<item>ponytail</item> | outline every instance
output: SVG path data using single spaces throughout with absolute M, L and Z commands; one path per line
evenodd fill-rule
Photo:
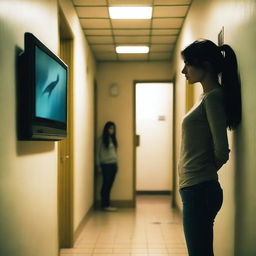
M 221 84 L 223 89 L 225 102 L 225 106 L 227 118 L 227 125 L 230 130 L 235 130 L 241 121 L 241 91 L 240 80 L 238 72 L 237 60 L 234 52 L 230 46 L 226 45 L 221 45 L 223 46 L 219 47 L 221 52 L 223 52 L 224 62 L 222 67 L 221 78 Z

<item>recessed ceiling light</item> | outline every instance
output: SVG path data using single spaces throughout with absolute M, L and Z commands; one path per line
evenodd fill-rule
M 152 7 L 145 7 L 139 6 L 141 7 L 109 7 L 109 12 L 111 20 L 112 19 L 151 19 L 152 17 Z
M 117 46 L 116 48 L 116 52 L 120 54 L 125 54 L 125 53 L 129 54 L 134 53 L 148 53 L 149 51 L 149 47 L 147 46 Z

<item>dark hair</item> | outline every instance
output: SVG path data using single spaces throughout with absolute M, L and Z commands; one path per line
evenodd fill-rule
M 235 54 L 231 47 L 225 44 L 219 47 L 216 44 L 209 40 L 197 40 L 185 48 L 181 53 L 182 56 L 186 64 L 199 67 L 203 67 L 203 62 L 207 62 L 211 64 L 211 66 L 215 72 L 217 78 L 219 75 L 219 81 L 223 89 L 226 114 L 227 118 L 227 125 L 229 129 L 234 130 L 238 126 L 241 121 L 241 95 L 240 78 L 239 78 L 237 62 Z
M 108 121 L 104 126 L 102 136 L 104 146 L 107 148 L 109 147 L 110 139 L 111 138 L 114 145 L 117 150 L 118 145 L 116 137 L 116 126 L 114 122 Z M 109 134 L 109 131 L 108 131 L 111 126 L 115 127 L 114 128 L 114 132 L 113 134 Z

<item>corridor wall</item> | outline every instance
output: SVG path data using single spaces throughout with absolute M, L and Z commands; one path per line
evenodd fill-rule
M 84 35 L 75 10 L 71 0 L 61 0 L 59 3 L 74 35 L 74 231 L 76 230 L 85 216 L 93 205 L 94 177 L 94 128 L 93 124 L 94 120 L 94 83 L 96 76 L 96 63 Z
M 255 81 L 255 45 L 256 35 L 255 31 L 256 23 L 256 2 L 252 0 L 244 0 L 240 1 L 230 0 L 194 0 L 190 9 L 180 36 L 176 50 L 175 62 L 176 70 L 176 100 L 176 123 L 176 157 L 178 160 L 180 145 L 180 130 L 182 118 L 185 113 L 185 80 L 181 72 L 183 65 L 180 55 L 180 51 L 187 45 L 200 38 L 207 38 L 217 43 L 218 34 L 224 25 L 224 43 L 229 44 L 235 51 L 237 55 L 242 85 L 242 122 L 238 130 L 228 133 L 231 151 L 229 162 L 221 168 L 219 172 L 220 182 L 224 191 L 224 203 L 222 208 L 216 219 L 215 228 L 215 240 L 214 244 L 216 256 L 241 256 L 245 255 L 250 256 L 256 255 L 256 250 L 254 238 L 256 235 L 255 221 L 256 209 L 256 193 L 255 195 L 256 165 L 255 156 L 256 152 L 255 143 L 256 139 L 255 128 L 255 116 L 256 103 L 255 99 L 256 89 L 254 85 Z M 195 97 L 197 101 L 202 91 L 199 85 L 195 85 Z M 181 209 L 181 204 L 178 190 L 176 200 Z
M 18 141 L 16 134 L 16 60 L 18 55 L 24 48 L 24 32 L 30 32 L 43 41 L 54 53 L 58 55 L 58 0 L 28 0 L 10 1 L 0 0 L 0 114 L 1 118 L 0 127 L 0 255 L 9 256 L 58 256 L 57 186 L 57 142 Z M 93 200 L 93 121 L 92 97 L 95 63 L 86 42 L 71 0 L 61 0 L 60 4 L 74 34 L 75 44 L 74 60 L 75 72 L 74 79 L 75 111 L 74 116 L 75 136 L 74 147 L 75 151 L 74 168 L 75 177 L 74 208 L 74 229 L 76 229 L 90 208 Z

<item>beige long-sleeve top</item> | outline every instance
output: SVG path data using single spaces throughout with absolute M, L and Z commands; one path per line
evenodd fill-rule
M 184 118 L 182 124 L 182 138 L 181 151 L 179 165 L 179 182 L 180 188 L 190 186 L 211 180 L 217 180 L 218 178 L 217 172 L 221 167 L 229 158 L 229 151 L 227 135 L 227 129 L 226 116 L 224 108 L 223 93 L 221 88 L 217 88 L 207 93 L 202 95 L 200 102 L 189 111 Z
M 110 140 L 109 146 L 107 149 L 103 143 L 103 141 L 102 137 L 100 137 L 97 142 L 96 155 L 96 164 L 98 165 L 102 164 L 106 164 L 117 163 L 117 152 L 115 147 L 111 139 Z

